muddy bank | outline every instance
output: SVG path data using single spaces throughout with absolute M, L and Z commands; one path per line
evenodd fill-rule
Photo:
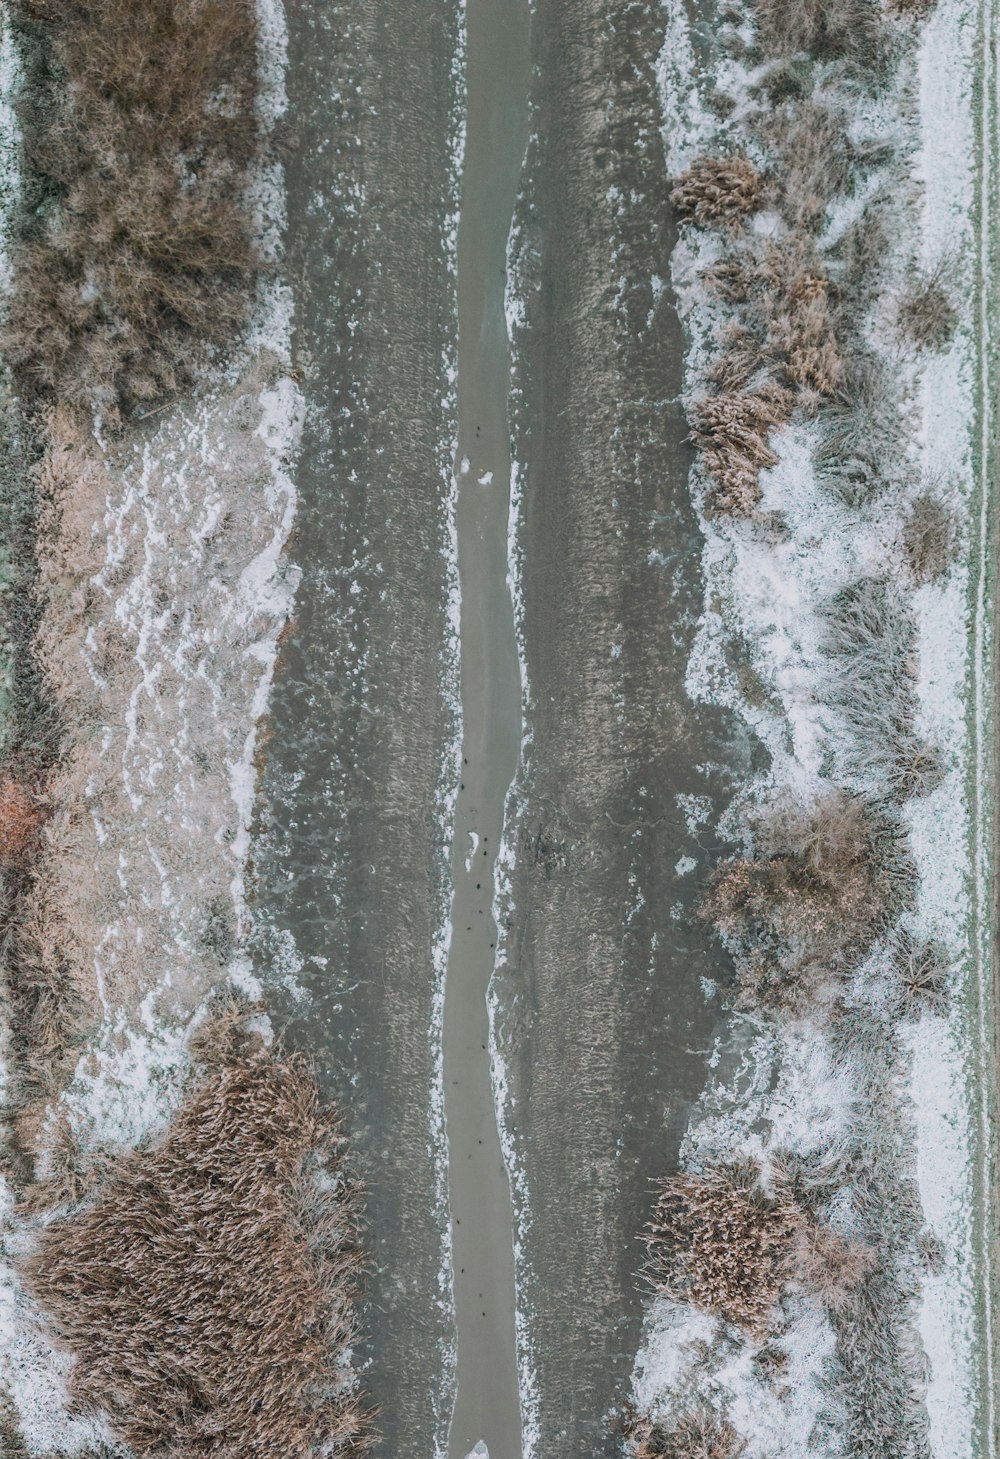
M 714 848 L 707 829 L 749 768 L 749 749 L 722 715 L 688 701 L 684 681 L 701 595 L 698 528 L 687 493 L 687 429 L 678 403 L 683 342 L 664 274 L 674 237 L 653 67 L 662 43 L 660 6 L 541 0 L 533 14 L 535 65 L 531 144 L 514 248 L 514 293 L 523 300 L 524 321 L 516 336 L 515 448 L 522 498 L 517 537 L 528 691 L 525 756 L 516 783 L 508 836 L 514 866 L 501 920 L 505 959 L 495 989 L 498 1043 L 511 1079 L 506 1128 L 519 1166 L 520 1294 L 528 1360 L 535 1373 L 535 1452 L 578 1455 L 616 1452 L 609 1412 L 626 1391 L 640 1325 L 638 1233 L 649 1212 L 651 1176 L 672 1168 L 688 1102 L 702 1088 L 714 1017 L 700 980 L 726 976 L 725 961 L 691 917 Z
M 448 1 L 403 9 L 384 0 L 333 6 L 313 0 L 290 7 L 289 100 L 295 125 L 288 165 L 288 268 L 296 300 L 295 356 L 308 406 L 297 481 L 301 501 L 293 554 L 302 571 L 295 623 L 283 647 L 272 704 L 256 854 L 259 961 L 285 1041 L 315 1057 L 322 1087 L 348 1109 L 357 1169 L 366 1186 L 371 1269 L 363 1379 L 379 1409 L 380 1454 L 425 1459 L 443 1443 L 452 1399 L 446 1381 L 453 1338 L 443 1261 L 447 1253 L 442 1186 L 443 1152 L 435 1030 L 443 964 L 433 949 L 447 911 L 450 838 L 442 787 L 452 790 L 457 677 L 448 647 L 449 502 L 454 434 L 445 369 L 455 341 L 454 296 L 447 242 L 454 208 L 451 147 L 458 6 Z

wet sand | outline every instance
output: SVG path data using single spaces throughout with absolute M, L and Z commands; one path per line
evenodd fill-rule
M 496 1126 L 487 1023 L 487 990 L 494 966 L 496 933 L 490 909 L 505 798 L 516 769 L 521 737 L 520 686 L 512 606 L 507 585 L 508 488 L 510 468 L 508 410 L 509 359 L 504 302 L 506 247 L 527 136 L 529 42 L 528 0 L 469 0 L 466 19 L 468 115 L 458 245 L 458 547 L 461 593 L 462 775 L 456 809 L 452 938 L 446 983 L 444 1057 L 457 1335 L 457 1388 L 449 1451 L 452 1459 L 463 1459 L 478 1441 L 486 1442 L 491 1459 L 519 1459 L 521 1440 L 514 1311 L 513 1219 L 508 1180 Z
M 497 1023 L 514 1095 L 506 1117 L 523 1171 L 521 1297 L 538 1394 L 539 1455 L 584 1456 L 618 1453 L 614 1409 L 626 1395 L 640 1330 L 639 1233 L 651 1210 L 651 1178 L 673 1169 L 690 1099 L 702 1088 L 714 1017 L 700 979 L 726 977 L 725 960 L 692 915 L 714 850 L 710 831 L 687 824 L 685 797 L 703 797 L 707 828 L 749 769 L 747 747 L 721 715 L 692 704 L 683 685 L 701 599 L 699 532 L 688 494 L 686 426 L 678 403 L 682 341 L 666 278 L 673 235 L 653 65 L 661 46 L 662 8 L 651 0 L 621 6 L 609 0 L 537 0 L 534 27 L 533 141 L 519 218 L 516 270 L 528 320 L 517 341 L 516 449 L 525 488 L 519 532 L 528 677 L 530 749 L 518 777 L 511 839 L 516 861 L 506 923 L 507 962 L 496 979 Z
M 256 851 L 259 968 L 285 1042 L 313 1054 L 323 1088 L 347 1113 L 354 1165 L 365 1185 L 369 1263 L 361 1379 L 379 1410 L 377 1453 L 397 1459 L 426 1459 L 444 1449 L 451 1409 L 450 1355 L 454 1336 L 447 1279 L 443 1130 L 434 1110 L 439 1087 L 434 1034 L 440 975 L 433 962 L 433 942 L 448 913 L 450 840 L 441 821 L 442 787 L 453 780 L 457 674 L 447 655 L 448 511 L 455 423 L 449 410 L 446 368 L 455 340 L 454 292 L 445 242 L 455 202 L 450 180 L 454 58 L 459 40 L 457 4 L 401 6 L 389 0 L 344 4 L 297 0 L 289 5 L 290 54 L 287 80 L 294 131 L 288 161 L 288 273 L 296 296 L 295 356 L 310 410 L 297 477 L 301 503 L 291 556 L 302 568 L 295 623 L 284 643 L 271 708 Z M 301 1005 L 279 983 L 286 966 L 310 997 Z M 302 962 L 287 961 L 291 942 Z

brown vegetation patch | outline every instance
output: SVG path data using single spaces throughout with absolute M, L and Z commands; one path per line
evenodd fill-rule
M 676 179 L 670 194 L 671 201 L 680 215 L 702 226 L 723 226 L 731 229 L 740 227 L 744 219 L 758 208 L 763 194 L 764 178 L 757 168 L 741 153 L 726 158 L 699 157 Z
M 903 529 L 903 545 L 910 570 L 918 584 L 926 584 L 943 575 L 953 562 L 957 548 L 957 525 L 954 512 L 930 491 L 922 491 L 914 500 Z
M 819 59 L 839 59 L 852 63 L 858 74 L 881 75 L 888 59 L 888 42 L 878 3 L 873 0 L 757 0 L 756 11 L 758 38 L 763 52 L 770 57 L 806 55 Z
M 18 0 L 20 16 L 47 49 L 53 79 L 27 85 L 20 108 L 27 174 L 41 195 L 32 224 L 14 249 L 15 284 L 4 338 L 8 356 L 30 386 L 67 402 L 100 408 L 111 424 L 121 411 L 147 406 L 189 382 L 197 346 L 228 342 L 244 321 L 254 274 L 259 265 L 246 200 L 247 166 L 258 144 L 255 111 L 257 32 L 253 0 Z
M 319 1110 L 316 1083 L 301 1061 L 260 1056 L 216 1072 L 186 1100 L 158 1147 L 122 1156 L 95 1205 L 45 1228 L 25 1272 L 30 1288 L 75 1356 L 73 1395 L 87 1407 L 103 1411 L 137 1456 L 213 1455 L 220 1459 L 284 1459 L 353 1451 L 365 1428 L 357 1400 L 343 1385 L 335 1369 L 352 1337 L 354 1292 L 359 1261 L 350 1188 L 342 1170 L 342 1146 L 335 1123 Z
M 706 273 L 706 282 L 725 302 L 743 304 L 743 323 L 729 323 L 720 339 L 720 351 L 705 377 L 718 392 L 694 404 L 692 438 L 717 486 L 711 505 L 720 513 L 750 516 L 760 502 L 759 471 L 776 464 L 778 458 L 770 444 L 771 435 L 788 422 L 795 407 L 812 411 L 821 399 L 834 397 L 842 383 L 843 365 L 825 271 L 814 247 L 800 238 L 722 259 Z
M 811 232 L 819 228 L 830 201 L 849 187 L 852 157 L 848 136 L 848 119 L 841 108 L 822 99 L 798 97 L 795 101 L 762 118 L 759 123 L 763 136 L 780 161 L 770 176 L 768 194 L 772 204 L 783 216 L 794 233 Z
M 930 272 L 916 275 L 911 281 L 899 301 L 898 316 L 900 331 L 920 348 L 930 350 L 942 350 L 950 341 L 958 324 L 958 312 L 947 283 L 947 264 L 943 262 Z
M 646 1234 L 650 1276 L 658 1291 L 677 1300 L 688 1301 L 761 1337 L 769 1330 L 784 1289 L 790 1285 L 816 1296 L 830 1311 L 845 1311 L 875 1261 L 866 1244 L 843 1236 L 821 1223 L 782 1190 L 776 1198 L 764 1194 L 755 1164 L 717 1164 L 702 1175 L 676 1174 L 663 1183 L 655 1214 Z
M 734 942 L 737 956 L 737 1007 L 802 1007 L 827 990 L 851 959 L 870 945 L 885 922 L 891 897 L 866 808 L 859 798 L 833 790 L 811 808 L 795 805 L 772 807 L 756 829 L 758 849 L 753 855 L 728 859 L 715 872 L 703 905 L 703 915 Z
M 787 423 L 790 415 L 790 397 L 788 392 L 768 381 L 757 389 L 708 397 L 697 402 L 693 409 L 692 438 L 715 485 L 712 508 L 723 513 L 747 516 L 752 514 L 761 499 L 759 476 L 762 469 L 776 465 L 778 458 L 769 445 L 770 433 Z
M 22 863 L 36 841 L 42 818 L 41 809 L 35 796 L 19 781 L 8 775 L 0 775 L 0 868 L 8 868 Z
M 636 1422 L 629 1435 L 630 1450 L 633 1459 L 740 1459 L 747 1445 L 730 1422 L 706 1410 L 688 1415 L 668 1427 L 643 1419 Z
M 786 1271 L 788 1280 L 803 1291 L 816 1297 L 831 1312 L 845 1312 L 855 1301 L 857 1290 L 875 1266 L 874 1252 L 865 1243 L 844 1236 L 814 1221 L 802 1220 L 797 1227 L 787 1255 Z
M 794 1227 L 793 1209 L 766 1197 L 760 1189 L 756 1168 L 748 1165 L 719 1165 L 704 1175 L 678 1174 L 665 1181 L 646 1237 L 651 1278 L 659 1291 L 678 1300 L 687 1300 L 759 1335 L 766 1331 L 786 1280 L 785 1265 Z

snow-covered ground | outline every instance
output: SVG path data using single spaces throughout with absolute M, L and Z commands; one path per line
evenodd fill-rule
M 84 1163 L 92 1153 L 125 1149 L 164 1126 L 181 1097 L 188 1066 L 187 1039 L 212 995 L 231 985 L 252 996 L 259 991 L 240 948 L 248 929 L 244 894 L 260 735 L 281 633 L 292 612 L 297 574 L 285 554 L 297 508 L 292 472 L 304 405 L 291 371 L 292 294 L 276 272 L 261 286 L 251 328 L 223 371 L 119 440 L 106 440 L 98 418 L 90 437 L 69 416 L 53 416 L 42 490 L 47 496 L 40 552 L 44 608 L 39 646 L 50 694 L 66 712 L 64 753 L 52 784 L 31 914 L 52 954 L 66 959 L 89 1029 L 68 1086 L 58 1100 L 30 1111 L 22 1132 L 30 1131 L 44 1176 L 53 1133 L 69 1131 Z M 99 1425 L 69 1415 L 63 1396 L 68 1358 L 52 1351 L 8 1260 L 32 1240 L 0 1176 L 5 1260 L 0 1267 L 0 1385 L 30 1454 L 76 1453 L 103 1436 Z M 262 70 L 257 110 L 266 131 L 283 113 L 286 33 L 278 0 L 259 0 Z M 265 253 L 280 262 L 285 188 L 280 165 L 268 162 L 253 179 L 251 201 Z M 0 34 L 0 138 L 5 166 L 16 153 L 11 101 L 18 70 L 5 15 Z M 0 202 L 9 210 L 14 189 L 6 173 L 0 180 Z
M 981 1255 L 975 1251 L 978 1132 L 976 1015 L 981 901 L 976 899 L 976 747 L 989 736 L 977 683 L 990 670 L 979 521 L 983 503 L 975 453 L 977 344 L 974 289 L 976 8 L 965 0 L 941 0 L 923 29 L 917 53 L 905 55 L 888 95 L 855 114 L 857 140 L 888 141 L 918 187 L 915 202 L 901 201 L 888 273 L 902 280 L 915 257 L 929 269 L 947 256 L 960 314 L 954 341 L 942 353 L 917 355 L 899 345 L 886 302 L 872 336 L 895 373 L 910 422 L 912 480 L 859 509 L 836 500 L 814 471 L 815 424 L 795 421 L 772 441 L 780 462 L 762 475 L 763 498 L 756 523 L 703 515 L 705 610 L 689 676 L 690 692 L 741 712 L 771 753 L 771 765 L 749 797 L 784 789 L 807 798 L 831 778 L 846 785 L 851 732 L 830 700 L 831 664 L 823 649 L 826 610 L 835 591 L 861 578 L 890 575 L 910 602 L 916 625 L 917 728 L 946 751 L 943 783 L 903 811 L 920 886 L 906 925 L 914 934 L 941 940 L 956 963 L 956 992 L 944 1011 L 927 1010 L 899 1025 L 899 1047 L 884 1069 L 886 1109 L 873 1109 L 857 1057 L 812 1019 L 765 1021 L 734 1014 L 711 1062 L 726 1072 L 712 1077 L 687 1131 L 681 1164 L 695 1166 L 744 1153 L 763 1159 L 778 1149 L 819 1156 L 848 1146 L 860 1122 L 884 1119 L 900 1131 L 899 1177 L 918 1194 L 925 1236 L 935 1237 L 944 1256 L 935 1268 L 901 1260 L 900 1293 L 919 1293 L 899 1311 L 918 1400 L 926 1403 L 927 1436 L 934 1459 L 958 1459 L 976 1452 Z M 817 1300 L 786 1298 L 775 1342 L 789 1359 L 777 1386 L 753 1365 L 753 1346 L 707 1314 L 662 1298 L 652 1301 L 634 1375 L 638 1411 L 669 1423 L 697 1400 L 727 1411 L 756 1459 L 779 1455 L 824 1456 L 848 1452 L 834 1329 Z M 707 109 L 683 0 L 668 0 L 669 33 L 660 68 L 667 126 L 664 133 L 671 175 L 719 147 L 719 120 Z M 900 539 L 908 504 L 923 484 L 933 483 L 960 514 L 962 551 L 945 577 L 915 590 L 907 584 Z M 710 235 L 686 233 L 675 252 L 672 270 L 690 345 L 687 390 L 701 382 L 719 315 L 698 277 L 720 246 Z M 735 630 L 747 645 L 767 703 L 748 704 L 723 651 Z M 885 955 L 877 949 L 847 995 L 862 1017 L 876 1013 Z M 745 101 L 745 80 L 734 63 L 723 78 L 728 92 Z M 851 214 L 847 204 L 830 210 L 824 246 Z M 725 136 L 740 141 L 738 105 Z M 706 486 L 697 466 L 691 484 L 699 501 Z M 781 514 L 780 533 L 765 528 L 768 513 Z

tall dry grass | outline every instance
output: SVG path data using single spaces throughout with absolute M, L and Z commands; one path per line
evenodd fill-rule
M 33 203 L 13 252 L 15 278 L 3 339 L 7 356 L 27 389 L 102 411 L 108 423 L 172 394 L 191 379 L 193 362 L 206 345 L 224 347 L 244 323 L 259 261 L 246 194 L 248 167 L 258 143 L 254 104 L 257 70 L 256 12 L 252 0 L 15 0 L 15 9 L 34 65 L 20 104 L 25 169 Z
M 190 1459 L 194 1455 L 226 1459 L 295 1459 L 357 1452 L 367 1433 L 364 1414 L 341 1369 L 354 1334 L 359 1259 L 354 1192 L 343 1168 L 343 1143 L 335 1120 L 320 1110 L 316 1082 L 301 1060 L 260 1054 L 222 1067 L 189 1096 L 157 1146 L 120 1157 L 94 1204 L 41 1230 L 36 1253 L 25 1263 L 27 1285 L 75 1356 L 71 1389 L 79 1404 L 102 1413 L 139 1459 Z
M 833 790 L 813 805 L 779 801 L 766 808 L 754 824 L 755 848 L 752 854 L 724 860 L 715 871 L 704 900 L 701 914 L 730 941 L 737 960 L 737 1007 L 801 1010 L 832 994 L 847 967 L 870 947 L 898 909 L 899 893 L 874 814 L 861 798 Z
M 679 1173 L 663 1181 L 653 1219 L 647 1229 L 648 1273 L 657 1291 L 675 1299 L 687 1301 L 742 1328 L 759 1341 L 773 1327 L 782 1294 L 789 1288 L 811 1294 L 832 1312 L 845 1312 L 873 1265 L 873 1254 L 863 1242 L 839 1234 L 794 1200 L 787 1187 L 772 1196 L 763 1191 L 759 1168 L 752 1162 L 717 1164 L 701 1174 Z
M 727 157 L 702 156 L 695 159 L 689 168 L 675 180 L 670 195 L 671 202 L 680 217 L 689 219 L 702 226 L 718 226 L 737 231 L 745 219 L 760 206 L 764 192 L 764 177 L 744 154 L 738 153 Z
M 42 821 L 42 812 L 38 797 L 23 783 L 8 775 L 0 775 L 0 869 L 17 868 L 35 846 Z
M 747 1445 L 730 1422 L 706 1409 L 699 1409 L 670 1424 L 657 1424 L 648 1419 L 639 1419 L 628 1434 L 631 1459 L 741 1459 Z

